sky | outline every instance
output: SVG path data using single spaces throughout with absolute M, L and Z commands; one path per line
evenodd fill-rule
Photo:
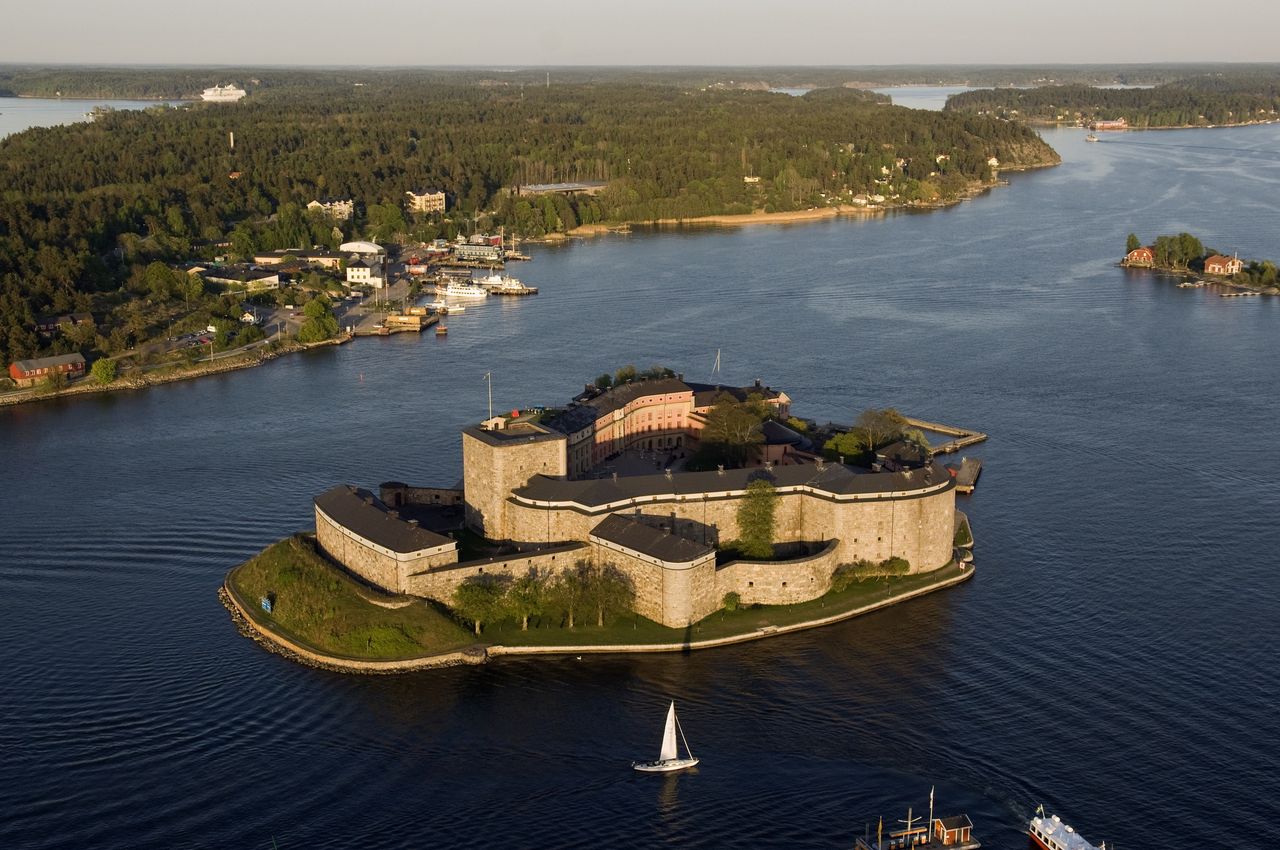
M 789 0 L 627 0 L 449 0 L 216 0 L 0 0 L 0 63 L 251 65 L 474 65 L 730 65 L 1043 64 L 1238 61 L 1279 61 L 1280 3 L 1270 0 L 982 0 Z

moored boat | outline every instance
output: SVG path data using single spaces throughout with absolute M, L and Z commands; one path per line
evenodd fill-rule
M 454 278 L 450 278 L 438 285 L 436 291 L 437 295 L 445 297 L 470 298 L 484 298 L 488 296 L 488 290 L 471 282 Z
M 526 295 L 537 294 L 537 288 L 527 286 L 515 277 L 493 273 L 475 282 L 493 294 L 504 295 Z
M 929 817 L 913 816 L 913 808 L 908 808 L 906 818 L 897 820 L 902 826 L 890 829 L 886 837 L 883 818 L 879 821 L 874 839 L 872 838 L 869 823 L 863 837 L 856 839 L 855 850 L 905 850 L 909 848 L 924 850 L 943 848 L 950 850 L 979 850 L 981 844 L 973 835 L 973 825 L 967 814 L 939 817 L 934 817 L 934 796 L 931 788 L 929 800 Z
M 1029 846 L 1032 850 L 1105 850 L 1105 842 L 1100 845 L 1095 845 L 1086 840 L 1056 815 L 1046 817 L 1042 806 L 1037 811 L 1037 815 L 1031 819 L 1028 826 Z

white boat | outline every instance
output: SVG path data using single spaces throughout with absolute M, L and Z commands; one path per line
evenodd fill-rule
M 1097 846 L 1089 842 L 1077 833 L 1057 815 L 1046 816 L 1042 805 L 1028 825 L 1029 845 L 1032 850 L 1105 850 L 1105 842 Z
M 537 288 L 527 286 L 515 277 L 494 273 L 479 279 L 475 282 L 496 295 L 528 295 L 537 293 Z
M 657 760 L 649 762 L 633 762 L 632 766 L 635 770 L 644 772 L 665 773 L 691 768 L 699 763 L 699 759 L 693 756 L 677 720 L 674 703 L 672 700 L 668 711 L 660 753 Z M 680 759 L 676 736 L 678 731 L 688 757 Z
M 485 298 L 488 294 L 488 290 L 474 283 L 449 277 L 445 282 L 438 285 L 436 291 L 437 295 L 445 297 L 472 298 Z
M 233 85 L 229 84 L 224 86 L 216 86 L 203 90 L 201 97 L 203 101 L 210 102 L 235 102 L 246 96 L 247 92 Z
M 1087 142 L 1098 142 L 1099 140 L 1097 136 L 1093 133 L 1089 133 L 1084 140 Z

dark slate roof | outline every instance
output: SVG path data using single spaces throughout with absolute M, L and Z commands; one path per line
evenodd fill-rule
M 972 824 L 967 815 L 963 814 L 945 818 L 938 818 L 936 819 L 942 826 L 946 830 L 951 831 L 966 828 L 971 828 Z
M 21 372 L 29 372 L 43 368 L 51 368 L 59 366 L 76 364 L 85 365 L 85 358 L 79 353 L 68 354 L 16 361 L 15 365 Z
M 676 378 L 663 378 L 659 379 L 640 379 L 610 389 L 586 402 L 585 404 L 597 410 L 597 417 L 624 407 L 637 398 L 654 395 L 687 392 L 691 389 L 686 383 Z
M 413 525 L 397 516 L 371 492 L 351 485 L 338 485 L 314 498 L 314 503 L 335 522 L 357 535 L 394 552 L 407 553 L 454 543 L 452 539 Z
M 739 387 L 689 382 L 685 382 L 687 387 L 694 392 L 694 401 L 695 407 L 706 407 L 714 404 L 721 394 L 727 394 L 739 402 L 744 402 L 751 394 L 757 394 L 767 400 L 776 398 L 780 395 L 779 391 L 766 386 L 755 385 L 744 387 Z
M 564 410 L 543 419 L 542 424 L 551 429 L 567 435 L 571 435 L 592 425 L 600 415 L 596 409 L 587 405 L 572 405 Z
M 762 432 L 766 445 L 789 445 L 801 451 L 812 451 L 814 447 L 812 441 L 789 427 L 773 420 L 766 420 L 762 425 Z
M 513 495 L 537 501 L 570 502 L 590 508 L 632 499 L 653 496 L 699 496 L 705 493 L 743 490 L 754 477 L 766 477 L 779 487 L 807 486 L 834 495 L 870 494 L 926 487 L 925 469 L 910 473 L 863 473 L 838 463 L 784 465 L 771 469 L 753 468 L 718 471 L 647 475 L 600 479 L 568 480 L 540 475 L 533 476 L 526 485 L 513 491 Z M 928 485 L 954 483 L 946 469 L 932 464 Z
M 597 537 L 659 560 L 676 563 L 687 563 L 714 553 L 714 548 L 687 538 L 675 535 L 664 529 L 656 527 L 616 514 L 607 517 L 592 530 L 591 534 Z

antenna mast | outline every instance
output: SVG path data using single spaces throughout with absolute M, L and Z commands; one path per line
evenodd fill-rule
M 493 418 L 492 384 L 492 371 L 485 373 L 483 377 L 487 381 L 488 387 L 488 404 L 489 420 Z

